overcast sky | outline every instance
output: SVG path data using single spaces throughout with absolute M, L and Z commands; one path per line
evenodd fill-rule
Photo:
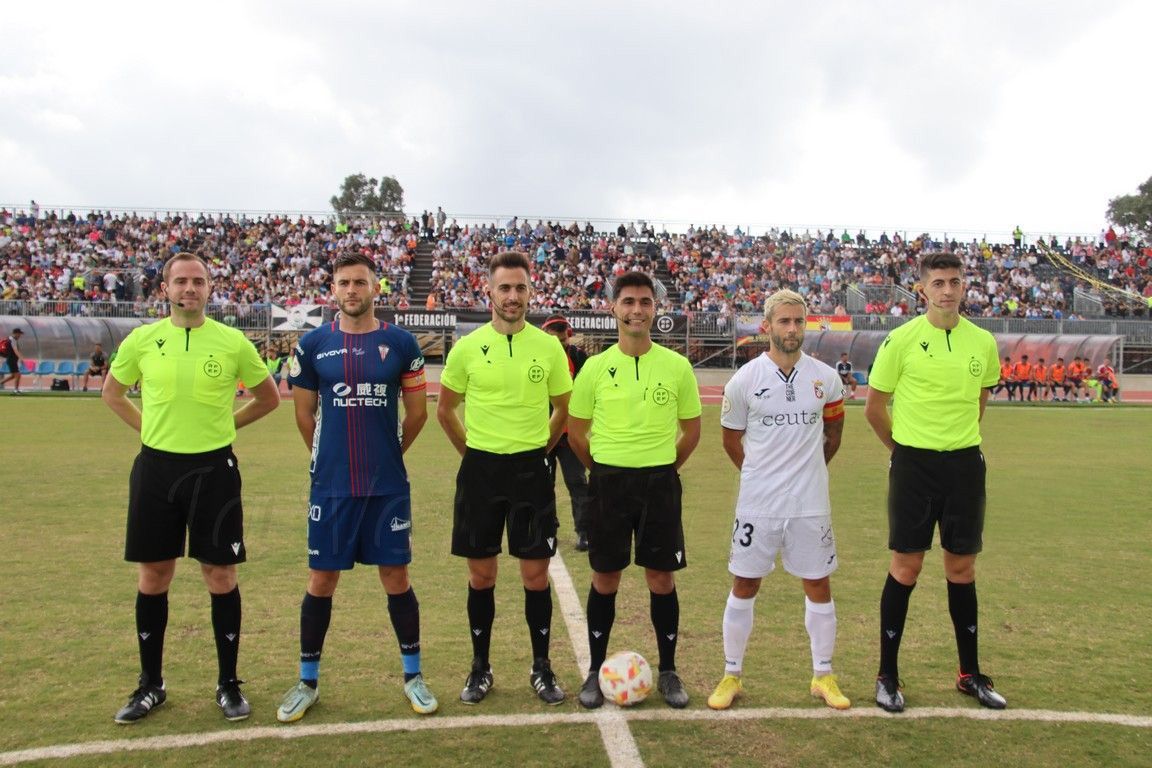
M 1025 2 L 751 2 L 329 2 L 68 3 L 6 3 L 0 18 L 0 203 L 112 207 L 324 211 L 346 174 L 396 175 L 410 211 L 440 205 L 451 215 L 645 219 L 680 225 L 718 222 L 770 225 L 947 231 L 1005 238 L 1017 223 L 1028 232 L 1099 232 L 1109 197 L 1129 193 L 1152 174 L 1152 103 L 1146 92 L 1152 3 L 1120 0 Z

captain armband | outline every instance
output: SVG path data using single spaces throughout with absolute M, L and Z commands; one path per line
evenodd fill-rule
M 840 400 L 833 403 L 826 404 L 823 409 L 823 421 L 826 423 L 836 421 L 843 419 L 845 414 L 844 407 L 844 401 Z
M 418 391 L 426 389 L 426 383 L 424 369 L 418 371 L 405 373 L 401 377 L 401 388 L 404 393 Z

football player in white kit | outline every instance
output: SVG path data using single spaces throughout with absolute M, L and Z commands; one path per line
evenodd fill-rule
M 753 607 L 762 579 L 774 570 L 776 555 L 780 553 L 785 571 L 801 579 L 805 596 L 805 625 L 810 638 L 813 670 L 810 692 L 835 709 L 847 709 L 851 703 L 840 691 L 831 665 L 837 627 L 829 576 L 838 567 L 831 521 L 827 465 L 840 447 L 844 415 L 842 381 L 834 369 L 801 351 L 808 312 L 802 295 L 783 289 L 766 299 L 764 326 L 770 336 L 770 349 L 740 368 L 725 387 L 721 419 L 724 449 L 741 474 L 729 563 L 733 585 L 723 617 L 725 674 L 707 703 L 712 709 L 727 709 L 742 691 L 743 659 L 753 625 Z

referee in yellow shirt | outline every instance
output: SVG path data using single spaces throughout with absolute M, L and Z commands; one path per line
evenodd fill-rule
M 618 325 L 618 343 L 589 359 L 575 382 L 569 418 L 569 441 L 573 450 L 590 469 L 588 526 L 589 560 L 594 574 L 586 607 L 591 663 L 578 699 L 584 708 L 598 708 L 605 701 L 598 685 L 598 671 L 606 656 L 615 614 L 615 600 L 623 569 L 629 565 L 635 536 L 635 564 L 644 568 L 650 595 L 650 614 L 656 635 L 659 657 L 658 689 L 669 706 L 682 709 L 690 700 L 676 671 L 675 655 L 679 626 L 679 606 L 673 573 L 687 565 L 681 514 L 682 490 L 678 471 L 699 443 L 701 403 L 692 365 L 685 357 L 652 341 L 651 328 L 655 315 L 656 286 L 648 275 L 630 271 L 615 279 L 612 310 Z
M 557 525 L 554 487 L 546 455 L 564 431 L 572 382 L 565 352 L 557 338 L 525 322 L 531 294 L 529 262 L 523 253 L 501 252 L 490 260 L 487 292 L 491 303 L 492 321 L 461 338 L 451 349 L 441 375 L 437 419 L 462 458 L 457 477 L 451 554 L 467 559 L 469 576 L 467 610 L 474 655 L 471 669 L 460 697 L 465 705 L 482 702 L 494 681 L 489 656 L 497 567 L 506 526 L 509 554 L 519 559 L 533 659 L 530 681 L 538 697 L 548 705 L 560 704 L 566 697 L 551 668 L 549 650 L 553 603 L 548 577 L 550 558 L 555 554 Z M 463 423 L 456 409 L 467 400 Z
M 985 511 L 985 467 L 979 426 L 990 391 L 999 381 L 998 354 L 995 337 L 958 314 L 966 286 L 960 258 L 951 253 L 928 253 L 921 257 L 919 291 L 927 303 L 927 312 L 892 331 L 881 345 L 870 374 L 865 416 L 891 455 L 888 502 L 890 569 L 881 597 L 880 663 L 876 689 L 876 704 L 889 712 L 902 712 L 905 705 L 897 663 L 910 596 L 921 571 L 925 552 L 931 548 L 934 530 L 939 525 L 949 606 L 959 657 L 958 691 L 976 698 L 985 707 L 1002 710 L 1007 704 L 978 664 L 975 560 L 981 550 Z
M 245 720 L 251 711 L 236 675 L 241 623 L 241 603 L 236 566 L 245 560 L 240 473 L 231 446 L 237 430 L 269 413 L 279 405 L 279 395 L 258 352 L 241 332 L 204 316 L 211 288 L 206 261 L 191 253 L 178 253 L 163 266 L 162 285 L 171 306 L 170 317 L 134 329 L 121 344 L 102 390 L 102 399 L 116 415 L 141 435 L 142 447 L 130 474 L 125 560 L 138 563 L 136 626 L 142 671 L 137 688 L 113 719 L 122 725 L 138 722 L 167 699 L 161 664 L 168 613 L 168 590 L 188 538 L 188 555 L 197 559 L 211 598 L 211 613 L 219 667 L 216 702 L 228 720 Z M 233 411 L 238 381 L 261 383 L 250 387 L 254 400 Z M 141 381 L 141 410 L 125 397 L 129 387 Z

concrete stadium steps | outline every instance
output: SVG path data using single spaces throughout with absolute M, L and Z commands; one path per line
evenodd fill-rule
M 408 296 L 411 307 L 423 307 L 431 289 L 432 255 L 434 243 L 421 240 L 419 244 L 413 261 L 408 286 Z M 675 286 L 667 264 L 662 258 L 657 257 L 652 260 L 655 267 L 654 277 L 662 282 L 668 290 L 668 297 L 673 308 L 680 308 L 680 295 Z
M 663 284 L 668 292 L 668 300 L 674 309 L 679 309 L 681 304 L 681 296 L 675 285 L 666 261 L 662 258 L 658 257 L 652 260 L 655 267 L 653 276 Z
M 422 240 L 419 244 L 412 265 L 409 281 L 408 295 L 411 306 L 416 307 L 423 307 L 427 299 L 431 286 L 432 259 L 433 243 Z

